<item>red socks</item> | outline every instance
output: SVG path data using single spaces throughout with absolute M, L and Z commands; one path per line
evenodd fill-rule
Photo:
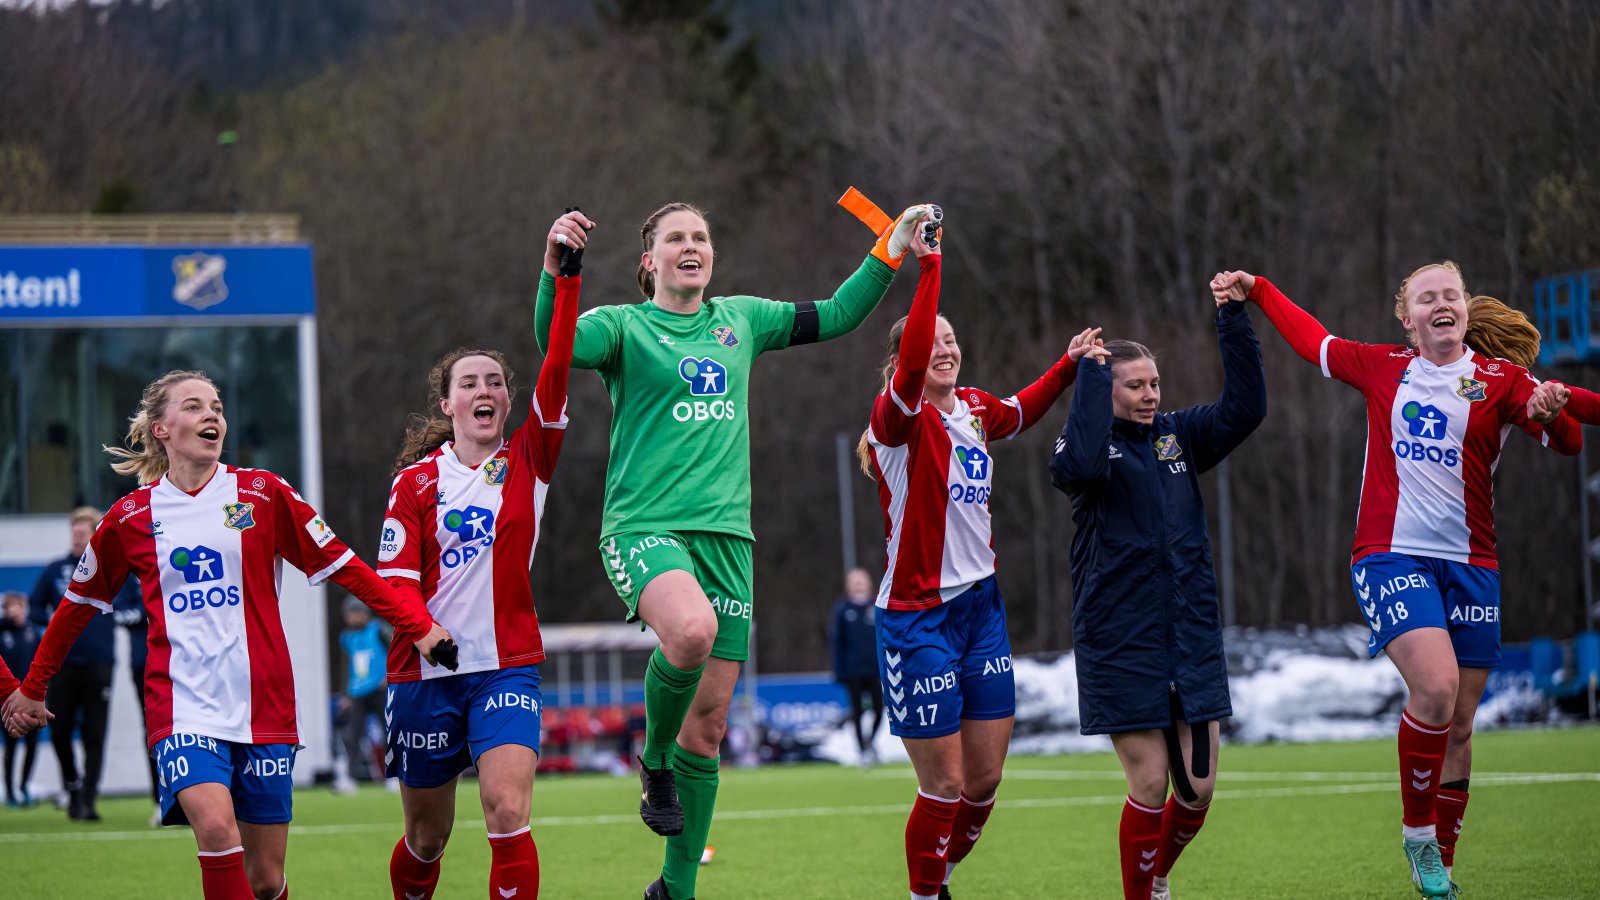
M 247 878 L 244 863 L 244 855 L 242 846 L 227 851 L 198 853 L 204 900 L 254 900 L 254 895 Z
M 952 826 L 950 848 L 947 861 L 950 866 L 959 863 L 969 854 L 979 837 L 994 807 L 997 794 L 980 803 L 973 801 L 963 794 L 960 798 L 959 805 Z
M 1437 797 L 1436 804 L 1438 823 L 1437 837 L 1440 847 L 1442 862 L 1447 868 L 1453 866 L 1453 857 L 1462 826 L 1469 796 L 1467 791 L 1441 787 Z
M 488 834 L 492 855 L 489 882 L 491 900 L 532 900 L 537 897 L 539 888 L 539 870 L 537 852 L 528 825 L 510 834 Z
M 905 833 L 906 857 L 911 894 L 919 896 L 936 897 L 942 884 L 952 841 L 952 830 L 960 804 L 956 801 L 929 796 L 919 790 L 917 798 L 907 822 Z
M 431 861 L 424 861 L 415 854 L 402 836 L 395 846 L 390 860 L 390 872 L 393 900 L 431 900 L 440 875 L 442 854 Z
M 1152 882 L 1156 874 L 1155 869 L 1162 842 L 1162 829 L 1163 811 L 1138 804 L 1130 796 L 1124 805 L 1119 834 L 1124 900 L 1149 900 L 1152 890 Z
M 1158 877 L 1166 877 L 1170 872 L 1177 858 L 1202 827 L 1210 804 L 1195 808 L 1185 805 L 1173 794 L 1168 799 L 1162 812 L 1161 827 L 1161 843 L 1154 874 Z
M 1449 725 L 1431 725 L 1420 721 L 1405 711 L 1399 727 L 1398 743 L 1403 809 L 1403 825 L 1408 828 L 1432 828 L 1436 823 L 1436 800 L 1449 731 Z

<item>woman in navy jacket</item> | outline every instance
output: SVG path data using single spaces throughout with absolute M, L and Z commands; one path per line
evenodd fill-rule
M 1089 352 L 1100 365 L 1080 365 L 1074 401 L 1051 463 L 1052 482 L 1071 498 L 1076 529 L 1072 550 L 1074 596 L 1073 627 L 1082 732 L 1088 734 L 1110 733 L 1130 789 L 1119 829 L 1124 891 L 1127 900 L 1167 900 L 1166 877 L 1176 858 L 1202 825 L 1215 782 L 1219 720 L 1231 714 L 1215 581 L 1199 475 L 1217 464 L 1252 432 L 1266 415 L 1266 389 L 1260 350 L 1243 303 L 1222 300 L 1216 322 L 1226 381 L 1218 402 L 1171 413 L 1159 413 L 1160 379 L 1154 358 L 1141 344 L 1116 340 Z

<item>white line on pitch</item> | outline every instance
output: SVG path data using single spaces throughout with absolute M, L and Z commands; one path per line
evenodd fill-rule
M 895 804 L 719 811 L 715 817 L 721 821 L 736 821 L 815 818 L 845 815 L 905 815 L 909 809 L 906 803 Z M 162 830 L 98 832 L 82 831 L 0 834 L 0 843 L 23 843 L 191 839 L 188 830 L 166 829 Z M 1374 793 L 1396 790 L 1394 781 L 1386 777 L 1380 782 L 1235 790 L 1219 789 L 1216 796 L 1226 799 L 1256 799 Z M 1474 786 L 1499 786 L 1600 781 L 1600 773 L 1494 773 L 1473 777 Z M 1112 805 L 1125 803 L 1124 793 L 1105 796 L 1006 799 L 1007 809 L 1042 809 Z M 306 835 L 398 833 L 401 826 L 397 822 L 291 826 L 291 835 Z M 532 824 L 536 828 L 630 824 L 637 822 L 637 815 L 617 815 L 536 817 Z M 455 824 L 465 827 L 481 824 L 481 819 L 461 818 Z M 1361 773 L 1369 777 L 1375 773 Z

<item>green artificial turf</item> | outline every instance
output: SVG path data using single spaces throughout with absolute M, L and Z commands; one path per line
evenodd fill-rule
M 1223 748 L 1218 793 L 1206 825 L 1171 874 L 1177 900 L 1250 900 L 1254 898 L 1414 898 L 1400 846 L 1395 748 L 1392 741 Z M 902 832 L 916 786 L 908 766 L 884 766 L 866 772 L 827 764 L 723 771 L 718 817 L 711 831 L 716 860 L 701 870 L 699 900 L 907 897 Z M 1454 874 L 1470 900 L 1600 897 L 1600 727 L 1492 732 L 1476 736 L 1471 798 Z M 1109 753 L 1010 759 L 998 806 L 979 844 L 950 883 L 955 898 L 1120 898 L 1116 836 L 1124 790 L 1116 760 Z M 72 824 L 54 807 L 0 811 L 0 894 L 7 898 L 156 898 L 201 896 L 192 838 L 186 829 L 148 829 L 148 800 L 102 800 L 103 824 Z M 662 843 L 637 820 L 638 781 L 601 776 L 542 776 L 535 784 L 533 834 L 538 845 L 544 898 L 636 898 L 659 871 Z M 350 798 L 319 789 L 298 792 L 287 857 L 292 898 L 388 898 L 387 863 L 401 824 L 398 795 L 369 787 Z M 436 898 L 484 898 L 489 854 L 473 781 L 459 789 L 458 819 Z

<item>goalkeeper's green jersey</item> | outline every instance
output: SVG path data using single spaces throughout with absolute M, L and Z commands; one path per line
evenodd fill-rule
M 693 314 L 670 313 L 651 302 L 590 308 L 577 321 L 572 366 L 598 370 L 614 404 L 601 539 L 623 532 L 676 531 L 718 532 L 754 539 L 750 526 L 749 374 L 756 357 L 767 351 L 843 335 L 858 326 L 884 296 L 895 271 L 869 256 L 829 299 L 802 305 L 747 296 L 711 297 Z M 536 333 L 543 350 L 553 310 L 555 281 L 547 272 L 541 277 L 536 306 Z

